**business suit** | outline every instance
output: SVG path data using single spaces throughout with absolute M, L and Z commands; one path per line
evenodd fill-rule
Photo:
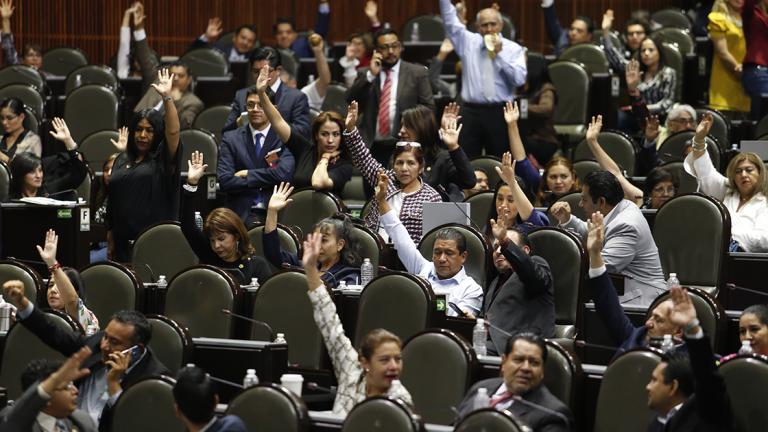
M 4 408 L 0 414 L 2 421 L 0 425 L 0 432 L 43 432 L 42 428 L 37 421 L 37 416 L 49 401 L 40 396 L 37 389 L 40 382 L 35 382 L 16 401 L 14 405 Z M 70 430 L 76 430 L 82 432 L 96 432 L 97 429 L 89 415 L 85 412 L 80 410 L 75 410 L 64 421 Z
M 648 224 L 640 210 L 635 203 L 625 199 L 618 203 L 605 217 L 605 238 L 602 255 L 609 273 L 620 273 L 626 278 L 625 285 L 625 294 L 621 297 L 622 303 L 628 303 L 645 306 L 649 305 L 655 298 L 665 290 L 666 286 L 657 248 Z M 561 228 L 576 230 L 582 239 L 586 239 L 587 231 L 587 223 L 571 215 L 570 220 L 565 224 L 560 224 Z
M 310 131 L 309 106 L 307 96 L 299 90 L 287 86 L 281 82 L 276 92 L 270 96 L 273 103 L 277 108 L 284 120 L 291 125 L 294 132 L 297 132 L 306 138 L 310 140 Z M 246 111 L 246 100 L 248 92 L 252 88 L 244 88 L 237 91 L 231 106 L 231 110 L 223 128 L 222 132 L 233 130 L 237 128 L 237 120 L 242 113 Z M 271 88 L 266 91 L 271 92 Z
M 72 355 L 84 346 L 88 346 L 93 353 L 82 363 L 82 367 L 91 370 L 91 374 L 104 367 L 100 345 L 100 341 L 104 335 L 103 331 L 87 337 L 79 333 L 64 330 L 57 325 L 49 318 L 39 308 L 35 307 L 29 316 L 18 321 L 25 327 L 40 338 L 45 344 L 67 357 Z M 121 386 L 124 390 L 140 380 L 149 376 L 170 375 L 169 371 L 154 355 L 151 349 L 147 347 L 144 356 L 124 374 L 121 380 Z M 99 426 L 100 431 L 108 430 L 111 419 L 111 408 L 107 403 L 102 414 Z
M 390 134 L 396 137 L 399 131 L 401 115 L 404 110 L 420 105 L 424 105 L 434 111 L 435 106 L 427 69 L 423 66 L 400 60 L 399 71 L 397 80 L 396 99 L 396 109 L 392 127 Z M 367 75 L 370 68 L 365 68 L 360 70 L 356 79 L 347 92 L 347 102 L 357 100 L 361 114 L 360 127 L 361 134 L 368 146 L 372 145 L 377 132 L 377 123 L 382 83 L 381 73 L 375 77 L 373 81 L 369 81 Z
M 218 419 L 206 429 L 206 432 L 248 432 L 247 428 L 243 421 L 239 417 L 232 415 L 228 415 Z
M 551 394 L 544 384 L 520 396 L 525 400 L 534 404 L 540 405 L 560 413 L 568 419 L 568 426 L 563 419 L 555 415 L 516 401 L 507 409 L 526 424 L 535 432 L 566 432 L 571 430 L 570 425 L 573 425 L 573 416 L 569 408 L 561 401 Z M 480 388 L 485 388 L 489 396 L 493 395 L 503 383 L 502 377 L 483 380 L 474 384 L 467 393 L 458 408 L 460 418 L 464 418 L 473 411 L 474 398 Z
M 498 327 L 508 333 L 523 331 L 530 331 L 538 334 L 545 338 L 554 336 L 555 313 L 554 304 L 554 290 L 552 274 L 548 264 L 543 258 L 529 255 L 514 243 L 510 242 L 501 252 L 514 270 L 511 274 L 497 276 L 491 284 L 483 301 L 483 315 L 492 325 L 489 331 L 490 340 L 488 347 L 490 353 L 503 353 L 508 336 L 493 326 Z
M 189 49 L 190 51 L 195 49 L 204 48 L 209 48 L 221 52 L 227 60 L 231 63 L 230 58 L 234 49 L 234 41 L 236 34 L 231 37 L 232 38 L 220 39 L 212 43 L 208 42 L 200 37 L 193 41 Z M 255 48 L 245 53 L 241 53 L 237 52 L 237 54 L 243 58 L 242 62 L 248 61 L 256 48 Z
M 231 209 L 245 221 L 248 217 L 255 199 L 261 195 L 261 203 L 266 207 L 273 191 L 273 187 L 281 182 L 289 182 L 292 178 L 295 166 L 294 157 L 278 138 L 273 128 L 270 128 L 263 142 L 260 153 L 256 153 L 250 126 L 246 125 L 237 129 L 223 134 L 219 151 L 217 173 L 221 187 L 221 191 L 227 193 L 227 207 Z M 279 159 L 272 168 L 265 160 L 267 153 L 278 148 L 282 150 L 278 154 Z M 249 170 L 246 178 L 236 177 L 235 173 L 241 170 Z

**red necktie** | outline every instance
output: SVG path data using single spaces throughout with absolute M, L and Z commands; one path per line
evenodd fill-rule
M 378 116 L 378 134 L 383 137 L 389 136 L 390 132 L 390 114 L 389 116 L 392 81 L 391 78 L 391 70 L 384 70 L 386 76 L 383 88 L 380 96 Z
M 507 401 L 512 398 L 512 394 L 508 391 L 505 392 L 500 395 L 496 396 L 494 396 L 490 401 L 490 405 L 491 407 L 495 407 L 499 404 L 503 402 Z

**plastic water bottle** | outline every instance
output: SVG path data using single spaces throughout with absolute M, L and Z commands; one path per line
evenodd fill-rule
M 277 333 L 275 338 L 274 343 L 281 343 L 286 344 L 287 342 L 285 338 L 284 333 Z
M 477 355 L 486 355 L 487 353 L 486 349 L 487 333 L 485 326 L 485 320 L 479 317 L 473 330 L 473 347 Z
M 412 27 L 411 36 L 411 42 L 419 42 L 420 38 L 419 28 L 419 24 L 416 22 L 414 22 Z
M 752 350 L 751 342 L 747 340 L 743 341 L 742 340 L 742 344 L 738 352 L 739 355 L 748 355 L 753 353 L 753 348 Z
M 195 225 L 198 230 L 202 232 L 204 224 L 203 219 L 201 215 L 201 212 L 197 211 L 195 211 L 194 216 L 195 221 Z
M 477 410 L 489 407 L 490 405 L 490 398 L 487 392 L 487 388 L 479 388 L 473 400 L 473 410 Z
M 256 374 L 256 373 L 255 369 L 247 369 L 247 371 L 246 375 L 243 380 L 243 388 L 246 389 L 248 388 L 259 384 L 259 380 Z
M 253 289 L 258 289 L 260 286 L 258 279 L 259 278 L 254 277 L 252 279 L 251 277 L 250 288 Z
M 672 339 L 672 335 L 670 334 L 665 334 L 664 336 L 663 334 L 663 339 L 660 347 L 662 351 L 666 353 L 673 349 L 675 345 Z
M 82 86 L 82 76 L 81 74 L 77 74 L 74 79 L 74 88 L 76 89 Z
M 159 277 L 157 283 L 157 287 L 159 290 L 163 290 L 167 288 L 168 284 L 167 280 L 165 275 L 159 275 Z
M 669 277 L 667 281 L 667 288 L 668 290 L 675 286 L 680 286 L 680 282 L 675 273 L 669 272 Z
M 373 278 L 373 266 L 369 258 L 365 258 L 363 263 L 361 267 L 361 284 L 364 288 Z
M 315 76 L 314 74 L 310 74 L 308 75 L 307 84 L 309 84 L 315 81 Z
M 8 331 L 10 327 L 10 322 L 12 306 L 9 303 L 5 302 L 2 296 L 0 296 L 0 331 Z
M 342 280 L 343 281 L 340 281 L 337 287 L 338 290 L 346 290 L 347 288 L 346 281 Z

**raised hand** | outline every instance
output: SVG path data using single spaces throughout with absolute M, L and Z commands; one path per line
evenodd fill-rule
M 593 116 L 590 123 L 589 122 L 588 128 L 586 134 L 586 140 L 589 142 L 597 142 L 598 137 L 602 128 L 602 115 L 598 115 L 597 117 Z
M 87 368 L 80 368 L 80 365 L 92 354 L 92 350 L 88 347 L 84 346 L 68 358 L 57 371 L 51 374 L 50 378 L 54 380 L 56 385 L 51 386 L 55 389 L 63 385 L 70 383 L 88 375 L 91 371 Z M 52 394 L 52 392 L 47 392 L 48 394 Z
M 8 280 L 3 285 L 3 296 L 4 300 L 10 303 L 18 309 L 24 309 L 28 306 L 29 302 L 25 295 L 23 282 L 19 280 Z
M 54 117 L 52 124 L 54 130 L 50 132 L 51 136 L 60 141 L 65 142 L 72 140 L 71 135 L 66 123 L 63 119 L 58 117 Z
M 627 64 L 625 68 L 625 76 L 627 84 L 629 90 L 635 90 L 640 83 L 642 73 L 640 70 L 640 65 L 637 59 L 632 58 Z
M 324 52 L 324 41 L 322 36 L 316 33 L 311 33 L 308 38 L 308 40 L 310 43 L 310 47 L 313 52 Z
M 364 10 L 365 15 L 367 16 L 372 23 L 379 23 L 378 16 L 378 5 L 376 1 L 372 0 L 368 0 L 365 5 Z
M 385 202 L 387 198 L 388 187 L 389 183 L 389 178 L 384 170 L 380 169 L 377 175 L 377 185 L 375 188 L 375 197 L 378 202 Z
M 498 242 L 502 242 L 505 238 L 508 227 L 506 221 L 505 223 L 500 217 L 499 220 L 490 219 L 489 223 L 491 227 L 493 236 Z
M 558 201 L 552 205 L 550 211 L 552 215 L 556 218 L 561 225 L 566 223 L 570 220 L 571 214 L 571 209 L 568 203 L 564 201 Z
M 110 141 L 115 148 L 120 152 L 125 151 L 127 147 L 128 137 L 128 128 L 124 126 L 118 130 L 119 133 L 118 140 L 110 139 Z
M 459 137 L 463 124 L 457 126 L 457 119 L 455 118 L 450 120 L 439 130 L 439 134 L 443 142 L 450 151 L 456 150 L 459 146 Z
M 358 105 L 357 101 L 353 101 L 348 105 L 347 115 L 345 123 L 346 129 L 347 132 L 351 132 L 356 128 L 358 117 Z
M 267 64 L 260 69 L 255 85 L 256 91 L 260 94 L 265 92 L 269 86 L 269 72 L 270 66 Z
M 441 44 L 439 48 L 439 53 L 443 56 L 440 58 L 444 58 L 449 54 L 454 51 L 454 47 L 450 39 L 446 37 Z
M 13 5 L 13 0 L 3 0 L 0 3 L 0 16 L 4 19 L 10 19 L 15 11 L 15 7 Z
M 222 20 L 218 17 L 214 17 L 209 19 L 205 34 L 206 38 L 210 41 L 216 40 L 222 33 Z
M 691 299 L 686 289 L 679 286 L 675 286 L 670 288 L 671 299 L 673 303 L 673 307 L 669 315 L 669 319 L 671 323 L 682 328 L 686 326 L 697 318 L 696 310 Z
M 606 33 L 610 31 L 612 27 L 612 24 L 614 20 L 614 14 L 613 10 L 609 9 L 604 13 L 602 20 L 602 25 L 601 27 L 604 33 Z
M 495 167 L 496 171 L 504 182 L 512 187 L 516 186 L 515 167 L 516 161 L 514 161 L 510 152 L 505 152 L 502 157 L 502 167 Z
M 659 136 L 660 132 L 660 122 L 658 116 L 654 115 L 646 118 L 646 122 L 644 132 L 646 140 L 651 141 L 655 140 Z
M 455 102 L 449 102 L 445 107 L 441 119 L 441 127 L 446 127 L 448 123 L 452 120 L 458 121 L 462 117 L 459 115 L 460 111 L 460 106 Z
M 466 25 L 468 21 L 467 20 L 466 13 L 467 15 L 467 10 L 466 5 L 464 0 L 459 0 L 461 1 L 456 2 L 455 7 L 460 21 Z
M 322 233 L 308 233 L 306 239 L 303 243 L 303 248 L 302 263 L 305 269 L 310 269 L 316 271 L 318 257 L 321 249 L 322 239 Z M 315 288 L 310 286 L 310 290 Z
M 174 74 L 171 74 L 168 69 L 162 69 L 158 71 L 158 83 L 153 83 L 152 86 L 161 96 L 165 97 L 169 97 L 171 93 Z
M 369 69 L 372 75 L 377 76 L 381 72 L 382 64 L 382 54 L 378 51 L 374 51 L 372 57 L 369 67 Z
M 705 112 L 696 128 L 695 136 L 694 137 L 694 141 L 700 143 L 704 143 L 705 138 L 709 133 L 711 129 L 713 122 L 713 117 L 711 113 Z
M 503 108 L 504 112 L 504 116 L 505 122 L 509 125 L 518 121 L 520 117 L 520 114 L 517 102 L 511 101 L 507 101 Z
M 44 246 L 42 247 L 38 245 L 36 247 L 41 258 L 45 263 L 47 267 L 53 267 L 56 263 L 56 255 L 57 251 L 58 237 L 53 229 L 49 229 L 46 233 Z
M 599 255 L 602 250 L 604 242 L 604 217 L 600 212 L 596 212 L 591 215 L 591 220 L 587 221 L 588 226 L 587 247 L 588 253 L 592 256 Z
M 281 182 L 280 184 L 274 186 L 273 193 L 268 204 L 268 209 L 280 212 L 279 211 L 286 207 L 286 206 L 293 201 L 289 197 L 294 189 L 289 182 Z
M 132 10 L 133 8 L 133 17 L 134 27 L 139 28 L 144 28 L 144 22 L 146 18 L 144 11 L 144 7 L 142 3 L 137 1 L 133 5 Z
M 207 164 L 204 164 L 204 157 L 202 152 L 196 151 L 191 154 L 190 160 L 188 160 L 188 175 L 187 179 L 187 183 L 194 186 L 198 184 L 200 179 L 204 174 L 208 166 Z

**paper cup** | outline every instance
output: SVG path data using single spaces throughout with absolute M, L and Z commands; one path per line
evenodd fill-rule
M 289 390 L 296 394 L 298 396 L 302 396 L 303 376 L 299 374 L 283 374 L 281 377 L 281 384 Z

